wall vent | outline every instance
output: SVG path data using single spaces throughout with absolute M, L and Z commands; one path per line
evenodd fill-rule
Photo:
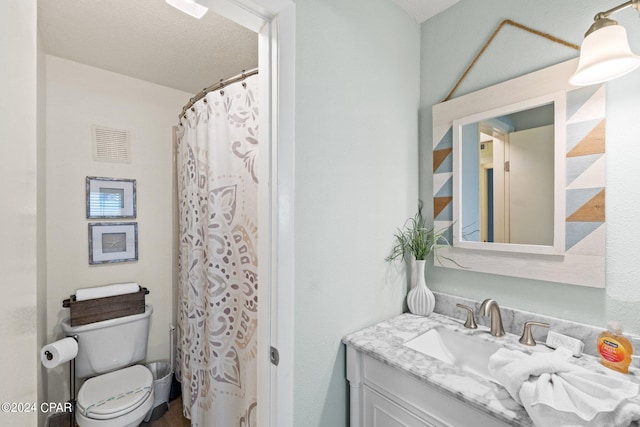
M 131 163 L 130 133 L 128 130 L 115 129 L 97 125 L 93 125 L 92 130 L 93 148 L 94 160 L 104 162 Z

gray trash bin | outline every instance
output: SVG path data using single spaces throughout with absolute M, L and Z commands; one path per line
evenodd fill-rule
M 154 362 L 146 364 L 146 366 L 151 372 L 153 376 L 154 404 L 145 418 L 145 422 L 157 420 L 159 418 L 168 410 L 169 398 L 173 374 L 173 369 L 170 363 L 166 362 Z

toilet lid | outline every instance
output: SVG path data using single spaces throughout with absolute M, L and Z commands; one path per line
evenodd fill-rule
M 101 419 L 110 419 L 132 411 L 147 399 L 152 390 L 153 375 L 147 368 L 141 365 L 135 365 L 130 367 L 98 376 L 87 380 L 80 389 L 77 400 L 77 408 L 86 418 Z

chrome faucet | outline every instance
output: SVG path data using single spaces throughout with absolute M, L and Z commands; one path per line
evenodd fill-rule
M 491 318 L 490 335 L 498 337 L 505 335 L 502 322 L 499 306 L 495 300 L 491 299 L 485 299 L 481 305 L 480 309 L 480 313 L 484 316 L 489 316 L 489 314 Z
M 457 304 L 455 305 L 459 308 L 465 309 L 467 312 L 467 318 L 465 324 L 464 322 L 464 327 L 468 329 L 477 329 L 477 325 L 474 316 L 474 312 L 472 308 L 468 306 L 461 304 Z

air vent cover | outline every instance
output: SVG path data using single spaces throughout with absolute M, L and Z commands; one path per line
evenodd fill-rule
M 130 136 L 130 132 L 127 130 L 115 129 L 96 125 L 92 126 L 94 160 L 106 162 L 131 163 Z

